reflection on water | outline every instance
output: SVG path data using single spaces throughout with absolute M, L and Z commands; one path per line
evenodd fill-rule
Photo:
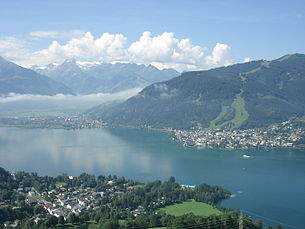
M 302 201 L 305 193 L 305 151 L 291 149 L 275 150 L 236 150 L 232 151 L 190 148 L 184 148 L 178 143 L 171 141 L 168 134 L 153 131 L 122 129 L 69 130 L 37 129 L 0 128 L 0 166 L 12 171 L 20 170 L 35 171 L 42 175 L 57 175 L 63 173 L 71 175 L 78 175 L 83 172 L 97 175 L 102 174 L 114 174 L 144 181 L 159 179 L 164 180 L 173 175 L 179 183 L 192 184 L 206 183 L 221 185 L 230 189 L 235 197 L 223 202 L 223 206 L 243 209 L 249 212 L 259 213 L 269 218 L 300 227 L 305 225 L 305 201 Z M 250 158 L 243 157 L 246 153 Z
M 119 137 L 112 133 L 106 129 L 92 130 L 55 130 L 35 129 L 35 130 L 11 128 L 0 128 L 1 154 L 1 165 L 8 169 L 17 170 L 36 171 L 41 174 L 56 175 L 63 172 L 76 175 L 82 172 L 86 172 L 96 174 L 108 174 L 129 175 L 137 173 L 149 178 L 146 174 L 153 174 L 156 170 L 166 175 L 171 175 L 171 165 L 170 160 L 164 158 L 160 161 L 147 149 L 143 143 L 139 144 L 135 141 L 128 142 L 130 136 L 126 136 L 124 131 L 122 129 L 123 137 Z M 141 137 L 137 140 L 141 142 Z M 124 140 L 125 136 L 128 139 Z

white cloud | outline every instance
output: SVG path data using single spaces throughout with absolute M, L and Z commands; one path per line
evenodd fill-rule
M 153 84 L 155 90 L 159 91 L 160 92 L 167 92 L 168 90 L 168 88 L 166 84 L 164 83 L 155 83 L 157 84 Z
M 243 62 L 246 63 L 251 61 L 251 58 L 247 57 L 245 58 L 244 58 Z
M 89 59 L 99 59 L 100 61 L 109 62 L 114 61 L 125 60 L 126 56 L 125 51 L 123 47 L 127 39 L 124 35 L 120 34 L 113 34 L 105 33 L 101 36 L 95 40 L 93 36 L 90 32 L 86 32 L 82 37 L 70 39 L 66 44 L 62 45 L 55 41 L 52 42 L 47 49 L 40 50 L 32 53 L 31 57 L 23 63 L 26 65 L 42 65 L 47 64 L 53 62 L 61 62 L 66 59 L 74 57 L 78 58 Z
M 98 104 L 104 103 L 105 102 L 109 102 L 117 100 L 125 100 L 135 95 L 143 89 L 141 88 L 134 88 L 116 93 L 102 93 L 83 95 L 71 95 L 57 94 L 52 96 L 46 95 L 23 94 L 21 94 L 11 93 L 6 96 L 0 97 L 0 104 L 23 101 L 63 101 L 71 103 L 80 102 L 95 102 Z
M 81 29 L 70 33 L 75 37 L 62 44 L 55 40 L 45 49 L 39 50 L 32 52 L 26 49 L 26 44 L 18 40 L 14 41 L 13 39 L 9 40 L 7 45 L 3 39 L 0 39 L 0 54 L 9 59 L 24 66 L 39 65 L 44 65 L 53 62 L 61 62 L 68 58 L 74 57 L 83 60 L 91 60 L 105 62 L 129 62 L 141 64 L 151 64 L 160 69 L 167 68 L 174 68 L 179 71 L 184 71 L 204 69 L 226 65 L 234 63 L 234 59 L 231 52 L 231 47 L 226 44 L 217 43 L 213 49 L 211 55 L 205 55 L 208 49 L 203 46 L 194 45 L 189 38 L 183 39 L 179 39 L 174 36 L 174 33 L 166 32 L 156 36 L 152 36 L 150 32 L 144 32 L 138 40 L 127 46 L 127 38 L 122 34 L 113 34 L 105 33 L 95 39 L 90 32 L 82 33 Z M 67 32 L 53 31 L 34 31 L 29 34 L 33 37 L 38 37 L 58 38 L 67 36 Z
M 225 44 L 217 43 L 213 49 L 212 54 L 212 55 L 206 57 L 205 60 L 205 65 L 211 67 L 213 67 L 226 66 L 234 63 L 234 59 L 231 52 L 231 48 L 229 45 Z
M 99 59 L 103 61 L 104 60 L 110 61 L 121 60 L 125 60 L 126 56 L 125 52 L 126 52 L 123 48 L 127 40 L 127 39 L 124 35 L 120 34 L 114 34 L 104 33 L 101 37 L 96 40 L 95 40 L 94 44 L 97 50 L 96 51 L 96 55 L 100 57 Z
M 185 64 L 169 62 L 151 62 L 151 64 L 161 70 L 164 69 L 171 68 L 175 69 L 180 72 L 187 71 L 193 71 L 201 69 L 206 69 L 209 67 L 199 67 L 199 64 L 198 66 L 193 64 Z
M 29 52 L 26 48 L 27 42 L 24 40 L 13 37 L 4 37 L 0 38 L 0 56 L 2 56 L 8 59 L 16 61 L 20 61 L 24 59 L 28 58 Z
M 179 89 L 175 89 L 169 90 L 167 85 L 163 83 L 157 83 L 152 85 L 154 86 L 154 87 L 156 91 L 158 91 L 160 94 L 160 99 L 168 99 L 177 95 L 179 91 L 177 90 Z
M 39 31 L 33 31 L 28 34 L 32 37 L 33 37 L 33 39 L 47 38 L 56 39 L 64 39 L 62 38 L 70 39 L 83 36 L 85 33 L 86 32 L 82 30 L 78 30 L 60 31 L 55 31 L 49 30 L 43 31 L 45 30 L 41 30 Z
M 204 54 L 205 47 L 196 46 L 191 43 L 190 39 L 182 39 L 180 40 L 174 37 L 174 33 L 170 33 L 166 32 L 156 37 L 151 37 L 151 32 L 144 32 L 140 38 L 140 40 L 132 43 L 128 49 L 128 53 L 132 61 L 140 63 L 151 63 L 159 68 L 169 68 L 173 67 L 179 70 L 188 70 L 193 68 L 197 68 L 202 65 Z
M 64 111 L 64 112 L 69 110 L 74 111 L 84 111 L 96 106 L 103 104 L 107 104 L 111 102 L 119 101 L 123 101 L 137 94 L 142 88 L 134 88 L 128 90 L 116 93 L 111 94 L 107 93 L 101 93 L 85 95 L 75 95 L 77 96 L 59 94 L 52 96 L 43 95 L 23 94 L 16 94 L 12 93 L 6 96 L 0 96 L 0 112 L 5 112 L 9 111 L 14 113 L 15 112 L 24 112 L 36 110 L 45 111 L 55 110 L 58 111 Z
M 170 60 L 176 46 L 177 46 L 176 41 L 177 40 L 173 37 L 173 33 L 164 33 L 161 35 L 152 38 L 150 32 L 144 32 L 140 38 L 140 40 L 135 42 L 131 44 L 128 50 L 128 52 L 135 61 L 168 61 Z
M 297 14 L 296 15 L 297 19 L 303 19 L 304 18 L 304 14 L 303 13 L 299 13 Z

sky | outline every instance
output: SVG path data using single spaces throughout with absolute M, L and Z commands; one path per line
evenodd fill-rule
M 269 60 L 278 58 L 286 54 L 299 53 L 305 53 L 305 0 L 258 0 L 254 1 L 242 0 L 116 0 L 109 1 L 101 0 L 54 0 L 50 1 L 32 0 L 0 0 L 0 56 L 23 66 L 42 65 L 54 62 L 58 63 L 73 57 L 80 61 L 119 62 L 129 62 L 141 64 L 152 64 L 159 68 L 174 68 L 181 71 L 205 69 L 252 60 L 263 59 Z

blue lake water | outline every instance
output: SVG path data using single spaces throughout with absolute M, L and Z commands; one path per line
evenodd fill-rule
M 42 175 L 57 175 L 63 173 L 71 175 L 78 175 L 83 172 L 97 175 L 101 174 L 122 176 L 143 181 L 149 181 L 157 179 L 165 180 L 173 175 L 180 184 L 196 184 L 205 183 L 227 187 L 236 197 L 223 201 L 222 206 L 243 210 L 245 214 L 263 219 L 266 224 L 271 225 L 282 223 L 285 228 L 304 228 L 305 222 L 305 150 L 287 149 L 268 150 L 264 149 L 242 150 L 229 150 L 185 148 L 179 143 L 171 140 L 169 134 L 154 131 L 131 129 L 114 129 L 72 130 L 0 128 L 0 166 L 11 171 L 34 171 Z M 251 155 L 251 158 L 242 158 L 243 154 Z

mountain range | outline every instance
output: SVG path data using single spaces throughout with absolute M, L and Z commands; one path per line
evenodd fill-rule
M 51 64 L 46 66 L 34 66 L 32 69 L 43 75 L 50 77 L 52 79 L 62 83 L 69 87 L 77 94 L 108 93 L 113 93 L 133 88 L 143 88 L 153 83 L 171 79 L 172 78 L 179 75 L 179 73 L 173 69 L 166 69 L 160 70 L 150 64 L 149 66 L 126 63 L 118 63 L 114 64 L 108 63 L 83 63 L 79 62 L 74 59 L 68 59 L 60 65 Z
M 90 116 L 104 121 L 110 124 L 127 126 L 182 129 L 211 128 L 250 128 L 259 127 L 286 120 L 293 116 L 300 116 L 305 114 L 305 55 L 301 54 L 285 55 L 278 59 L 271 61 L 260 60 L 203 71 L 186 72 L 170 80 L 153 84 L 145 88 L 138 94 L 122 103 L 105 107 L 96 107 L 87 112 Z
M 75 94 L 72 90 L 63 84 L 55 81 L 47 77 L 37 73 L 34 71 L 17 65 L 4 59 L 4 58 L 0 57 L 0 95 L 5 95 L 10 93 L 27 94 L 55 95 L 59 93 L 66 94 Z

